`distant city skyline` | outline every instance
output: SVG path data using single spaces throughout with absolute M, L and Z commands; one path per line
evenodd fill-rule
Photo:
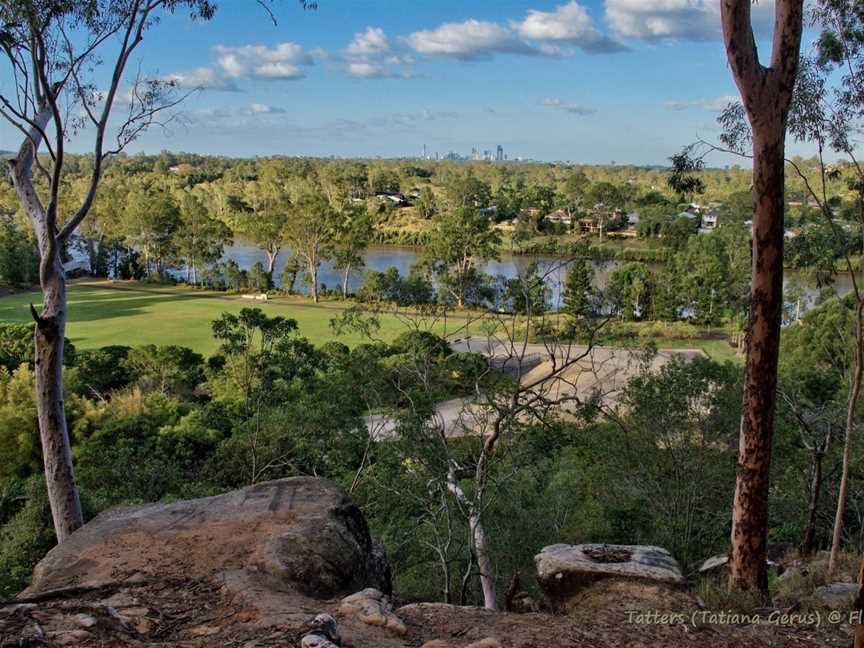
M 252 2 L 223 2 L 211 23 L 192 23 L 183 15 L 170 16 L 148 34 L 131 69 L 173 81 L 181 91 L 203 89 L 189 97 L 167 129 L 154 128 L 130 147 L 129 152 L 184 151 L 240 157 L 279 155 L 358 157 L 413 157 L 434 152 L 464 154 L 473 147 L 493 161 L 518 158 L 598 164 L 663 164 L 671 154 L 700 137 L 717 139 L 716 116 L 736 96 L 720 36 L 719 5 L 715 0 L 502 0 L 478 3 L 447 1 L 396 4 L 386 0 L 320 0 L 318 11 L 303 11 L 296 2 L 287 0 L 277 6 L 277 26 Z M 774 4 L 766 0 L 753 8 L 761 51 L 767 51 Z M 19 133 L 6 123 L 0 124 L 0 149 L 18 149 Z M 72 151 L 86 152 L 82 137 L 69 143 Z M 710 164 L 736 163 L 732 158 L 718 156 Z M 810 154 L 792 144 L 789 153 Z

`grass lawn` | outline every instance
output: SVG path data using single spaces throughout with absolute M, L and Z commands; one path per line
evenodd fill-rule
M 352 346 L 364 341 L 357 335 L 335 336 L 330 327 L 330 319 L 340 314 L 339 304 L 316 306 L 307 300 L 279 298 L 264 302 L 255 302 L 220 293 L 194 290 L 188 288 L 164 286 L 152 287 L 135 283 L 94 281 L 74 284 L 68 288 L 69 312 L 67 335 L 78 348 L 84 349 L 116 344 L 134 346 L 153 343 L 185 346 L 204 354 L 214 353 L 218 346 L 211 334 L 211 322 L 225 312 L 238 313 L 243 307 L 258 307 L 271 316 L 279 315 L 297 320 L 300 333 L 316 345 L 336 339 Z M 0 321 L 30 322 L 29 304 L 40 305 L 42 295 L 36 291 L 0 297 Z M 381 329 L 375 336 L 388 341 L 407 329 L 395 316 L 381 317 Z M 454 329 L 452 321 L 447 329 Z
M 185 346 L 204 354 L 214 353 L 218 346 L 211 333 L 211 322 L 225 312 L 237 313 L 243 307 L 258 307 L 271 316 L 280 315 L 298 321 L 299 333 L 317 345 L 336 339 L 352 347 L 364 340 L 357 334 L 336 336 L 330 326 L 330 320 L 338 315 L 347 304 L 332 301 L 316 305 L 302 297 L 275 298 L 265 302 L 255 302 L 222 293 L 195 290 L 184 287 L 154 286 L 129 282 L 85 281 L 69 286 L 69 317 L 67 335 L 78 348 L 84 349 L 116 344 L 131 346 L 157 344 Z M 29 304 L 40 305 L 40 292 L 27 292 L 0 297 L 0 321 L 30 322 Z M 657 346 L 669 348 L 702 348 L 717 361 L 736 360 L 734 349 L 724 340 L 701 340 L 657 339 Z M 393 315 L 385 315 L 380 318 L 381 328 L 375 336 L 386 341 L 407 330 L 406 324 Z M 436 332 L 443 335 L 464 336 L 464 321 L 457 317 L 436 327 Z

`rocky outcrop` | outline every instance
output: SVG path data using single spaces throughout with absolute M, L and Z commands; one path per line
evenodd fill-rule
M 333 484 L 313 478 L 297 477 L 258 484 L 244 489 L 212 497 L 172 503 L 114 508 L 102 513 L 49 553 L 36 567 L 32 584 L 25 596 L 62 588 L 99 586 L 109 583 L 176 577 L 190 578 L 223 577 L 229 582 L 244 581 L 251 574 L 281 588 L 290 587 L 309 597 L 324 598 L 348 594 L 369 586 L 390 593 L 389 570 L 379 548 L 374 548 L 364 517 L 345 492 Z
M 667 592 L 677 592 L 685 586 L 686 582 L 676 561 L 664 548 L 646 546 L 608 545 L 591 544 L 581 545 L 559 545 L 546 546 L 535 558 L 538 582 L 554 607 L 559 611 L 570 612 L 580 603 L 590 599 L 592 606 L 596 606 L 599 599 L 611 598 L 610 602 L 627 597 L 628 591 L 638 598 L 655 597 Z
M 407 634 L 407 628 L 402 620 L 394 613 L 389 598 L 380 591 L 373 588 L 368 588 L 360 592 L 344 598 L 339 607 L 338 611 L 341 616 L 355 618 L 368 625 L 379 627 L 401 636 Z

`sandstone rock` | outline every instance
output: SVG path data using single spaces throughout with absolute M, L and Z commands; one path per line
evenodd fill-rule
M 718 573 L 725 570 L 728 563 L 728 554 L 718 554 L 707 559 L 703 562 L 698 571 L 702 574 Z M 769 567 L 774 568 L 781 572 L 781 566 L 779 562 L 772 560 L 769 553 L 769 557 L 766 562 Z
M 324 636 L 312 633 L 303 637 L 300 644 L 301 648 L 340 648 L 338 645 L 333 643 Z
M 570 610 L 575 599 L 599 582 L 612 581 L 624 583 L 636 589 L 646 584 L 669 590 L 681 589 L 687 584 L 678 564 L 668 551 L 659 547 L 591 544 L 587 545 L 567 545 L 559 544 L 546 547 L 535 558 L 538 582 L 554 606 L 560 611 Z M 644 598 L 644 592 L 638 591 L 639 598 Z
M 851 609 L 853 603 L 857 595 L 859 585 L 851 583 L 832 583 L 820 587 L 815 590 L 814 595 L 822 604 L 831 609 L 843 611 Z
M 400 636 L 407 633 L 407 628 L 402 620 L 394 614 L 389 599 L 380 591 L 373 588 L 367 588 L 362 591 L 347 597 L 342 600 L 338 610 L 341 615 L 348 617 L 354 617 L 366 624 L 384 628 Z
M 363 515 L 343 490 L 328 482 L 312 478 L 298 477 L 268 482 L 213 497 L 170 503 L 114 508 L 99 515 L 47 555 L 35 568 L 33 581 L 24 596 L 60 588 L 173 577 L 192 578 L 216 576 L 236 570 L 262 573 L 311 597 L 326 598 L 371 586 L 390 593 L 389 570 L 381 550 L 375 550 Z
M 479 641 L 471 643 L 464 648 L 501 648 L 500 642 L 496 639 L 491 637 L 487 637 Z
M 451 648 L 450 644 L 442 640 L 434 640 L 426 642 L 419 648 Z

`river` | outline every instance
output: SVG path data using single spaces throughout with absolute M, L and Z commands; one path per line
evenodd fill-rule
M 502 253 L 499 260 L 491 260 L 483 264 L 482 271 L 495 276 L 502 276 L 506 279 L 515 277 L 533 261 L 538 261 L 542 272 L 548 272 L 548 282 L 552 292 L 552 304 L 559 304 L 560 290 L 567 272 L 560 257 L 539 255 L 517 255 Z M 350 290 L 356 290 L 362 284 L 362 273 L 367 270 L 383 271 L 392 266 L 397 268 L 401 275 L 407 275 L 422 252 L 417 248 L 396 246 L 370 246 L 364 256 L 364 267 L 351 273 L 349 280 Z M 247 244 L 239 243 L 225 248 L 224 258 L 235 260 L 241 268 L 248 269 L 258 261 L 266 265 L 266 257 L 262 251 Z M 794 282 L 804 290 L 801 305 L 802 312 L 812 307 L 819 293 L 815 280 L 799 270 L 787 270 L 784 279 L 784 285 Z M 319 271 L 319 284 L 332 289 L 341 287 L 342 275 L 330 262 L 323 262 Z M 600 289 L 605 287 L 609 274 L 621 262 L 615 261 L 598 261 L 593 263 L 595 270 L 595 286 Z M 842 295 L 852 290 L 850 279 L 846 273 L 842 273 L 835 278 L 834 288 Z M 277 259 L 274 281 L 279 285 L 279 275 L 288 255 L 288 250 L 283 250 Z M 295 289 L 303 292 L 308 291 L 299 276 Z M 647 264 L 656 271 L 660 264 Z

